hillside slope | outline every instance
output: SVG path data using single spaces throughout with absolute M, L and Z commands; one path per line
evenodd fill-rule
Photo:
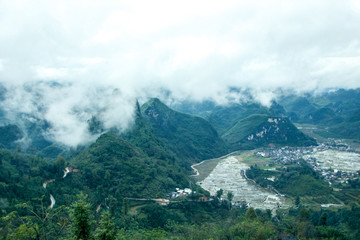
M 100 136 L 95 143 L 86 150 L 70 161 L 73 166 L 81 171 L 74 176 L 79 185 L 83 185 L 83 188 L 96 189 L 98 195 L 105 197 L 109 194 L 117 198 L 128 197 L 163 197 L 170 191 L 177 187 L 181 187 L 188 184 L 188 180 L 180 168 L 172 164 L 166 159 L 159 159 L 154 157 L 150 157 L 140 149 L 122 138 L 112 133 L 107 133 Z
M 197 161 L 220 156 L 225 153 L 227 149 L 225 143 L 219 136 L 216 130 L 205 119 L 198 117 L 178 112 L 171 109 L 164 104 L 158 99 L 151 99 L 141 107 L 141 112 L 145 119 L 153 129 L 154 134 L 165 144 L 166 148 L 172 151 L 179 158 L 190 161 Z
M 264 146 L 270 144 L 294 146 L 301 146 L 316 145 L 316 141 L 301 132 L 286 118 L 278 117 L 274 117 L 264 114 L 254 114 L 239 121 L 222 136 L 234 149 L 249 149 Z

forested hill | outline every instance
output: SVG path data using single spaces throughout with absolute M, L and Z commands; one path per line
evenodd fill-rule
M 271 117 L 270 115 L 262 114 L 254 114 L 246 118 L 240 120 L 222 136 L 227 142 L 233 146 L 234 150 L 239 149 L 254 148 L 268 145 L 269 144 L 293 146 L 308 146 L 317 144 L 315 139 L 307 136 L 298 130 L 287 118 L 279 117 Z
M 162 140 L 167 148 L 177 155 L 180 159 L 196 161 L 217 157 L 227 152 L 227 146 L 209 122 L 202 118 L 178 112 L 171 109 L 164 104 L 158 99 L 151 99 L 142 106 L 141 109 L 142 114 L 146 120 L 154 130 L 154 134 Z
M 110 133 L 105 133 L 100 138 L 85 151 L 70 161 L 72 165 L 80 170 L 79 174 L 76 174 L 76 178 L 84 185 L 105 198 L 110 195 L 120 198 L 125 197 L 162 197 L 172 190 L 176 187 L 182 187 L 188 185 L 188 179 L 180 168 L 169 158 L 159 156 L 155 153 L 150 156 L 134 145 L 114 134 Z
M 74 158 L 67 161 L 60 156 L 55 162 L 47 162 L 40 158 L 6 150 L 0 150 L 0 206 L 3 210 L 8 209 L 13 209 L 16 203 L 26 202 L 44 195 L 48 198 L 49 194 L 53 195 L 58 205 L 70 205 L 77 193 L 81 191 L 89 195 L 92 204 L 104 203 L 106 198 L 113 198 L 115 204 L 121 205 L 123 197 L 138 197 L 147 198 L 164 197 L 177 187 L 188 187 L 189 180 L 180 167 L 171 158 L 163 157 L 150 156 L 137 147 L 113 133 L 105 133 L 87 149 Z M 64 175 L 65 166 L 77 170 Z M 43 183 L 50 180 L 45 189 Z

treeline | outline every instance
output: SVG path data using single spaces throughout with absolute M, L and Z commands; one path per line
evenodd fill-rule
M 341 209 L 337 211 L 323 210 L 319 211 L 311 210 L 301 206 L 287 210 L 279 209 L 275 212 L 243 207 L 239 208 L 229 208 L 229 201 L 221 201 L 216 197 L 211 202 L 203 202 L 183 201 L 171 204 L 166 207 L 151 203 L 131 208 L 131 204 L 125 198 L 121 209 L 115 209 L 116 213 L 107 208 L 100 210 L 93 208 L 86 194 L 79 194 L 76 201 L 68 207 L 61 206 L 50 210 L 44 206 L 42 197 L 31 202 L 17 205 L 18 210 L 3 214 L 0 220 L 0 239 L 106 239 L 110 240 L 121 239 L 215 239 L 223 240 L 240 239 L 324 239 L 360 239 L 360 207 L 354 207 L 350 209 Z
M 311 196 L 328 195 L 333 191 L 326 182 L 324 182 L 320 175 L 311 168 L 306 162 L 302 160 L 299 164 L 287 165 L 277 169 L 277 171 L 272 171 L 264 170 L 257 166 L 251 166 L 246 172 L 247 176 L 261 186 L 265 188 L 271 186 L 275 188 L 282 193 L 289 195 L 293 197 L 300 196 Z M 273 176 L 274 180 L 268 180 Z

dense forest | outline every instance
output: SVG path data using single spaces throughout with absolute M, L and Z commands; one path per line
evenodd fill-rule
M 350 209 L 341 209 L 337 211 L 323 210 L 312 210 L 302 206 L 301 200 L 297 203 L 297 207 L 286 210 L 277 209 L 275 212 L 244 207 L 232 208 L 229 200 L 220 200 L 221 192 L 209 202 L 194 201 L 194 197 L 172 203 L 165 207 L 151 201 L 143 204 L 141 208 L 132 207 L 133 202 L 124 197 L 121 208 L 109 208 L 97 210 L 91 205 L 87 195 L 80 193 L 72 204 L 67 207 L 63 206 L 50 209 L 44 206 L 44 198 L 34 199 L 30 202 L 16 205 L 16 210 L 8 213 L 3 213 L 1 219 L 1 239 L 252 239 L 256 240 L 275 239 L 359 239 L 360 235 L 360 208 L 354 206 Z

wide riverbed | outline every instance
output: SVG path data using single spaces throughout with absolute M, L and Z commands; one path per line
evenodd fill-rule
M 211 193 L 211 195 L 216 195 L 216 192 L 220 189 L 224 189 L 224 196 L 226 197 L 227 192 L 231 191 L 234 195 L 233 201 L 240 201 L 245 200 L 251 206 L 255 208 L 270 209 L 274 209 L 278 207 L 278 204 L 281 208 L 285 208 L 289 207 L 289 205 L 284 198 L 269 191 L 261 188 L 255 184 L 248 180 L 241 174 L 241 170 L 245 170 L 249 168 L 248 164 L 243 163 L 234 156 L 230 156 L 221 160 L 208 176 L 203 180 L 196 183 L 200 185 Z

